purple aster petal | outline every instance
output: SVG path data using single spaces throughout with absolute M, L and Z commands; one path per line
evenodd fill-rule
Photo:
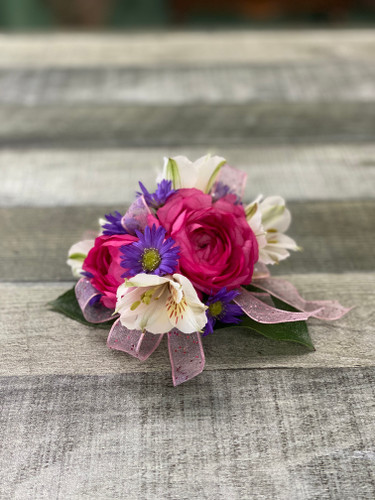
M 98 294 L 94 296 L 90 299 L 89 304 L 91 306 L 92 306 L 98 303 L 100 300 L 102 296 L 102 294 Z
M 159 183 L 158 183 L 156 191 L 154 193 L 150 193 L 143 184 L 139 182 L 140 187 L 142 192 L 136 192 L 137 196 L 144 196 L 145 201 L 147 205 L 156 210 L 165 204 L 166 200 L 176 191 L 172 187 L 172 182 L 164 179 Z
M 94 276 L 91 272 L 85 271 L 81 271 L 80 275 L 81 273 L 81 275 L 90 279 L 94 277 Z
M 104 235 L 108 235 L 127 234 L 127 232 L 121 223 L 122 217 L 123 217 L 120 212 L 116 211 L 112 214 L 106 214 L 105 217 L 109 223 L 102 226 L 103 228 L 103 233 Z
M 122 254 L 121 259 L 121 265 L 126 271 L 121 277 L 130 278 L 135 275 L 140 273 L 155 274 L 161 276 L 173 273 L 177 267 L 179 256 L 179 247 L 175 246 L 175 242 L 171 237 L 164 241 L 166 230 L 160 225 L 157 229 L 154 223 L 153 227 L 146 226 L 143 234 L 137 230 L 139 241 L 131 244 L 121 246 L 120 250 Z M 150 250 L 155 251 L 159 261 L 156 268 L 148 269 L 144 268 L 144 261 L 145 253 Z
M 202 336 L 206 336 L 213 333 L 213 328 L 216 321 L 211 316 L 207 316 L 207 322 L 203 330 Z
M 234 203 L 236 205 L 241 204 L 241 200 L 240 199 L 236 194 L 236 193 L 231 190 L 229 186 L 219 181 L 215 184 L 213 195 L 212 193 L 213 202 L 215 202 L 224 197 L 228 195 L 233 195 L 235 196 Z
M 231 301 L 241 293 L 237 290 L 228 291 L 225 287 L 215 294 L 209 297 L 206 303 L 208 307 L 206 311 L 207 321 L 208 321 L 204 329 L 204 335 L 207 335 L 213 332 L 213 327 L 218 319 L 221 323 L 238 324 L 241 320 L 243 313 L 242 309 Z M 220 302 L 222 308 L 220 313 L 214 316 L 212 314 L 212 309 L 209 307 L 218 302 Z

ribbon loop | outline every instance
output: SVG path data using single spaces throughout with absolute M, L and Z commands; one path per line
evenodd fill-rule
M 109 333 L 107 341 L 107 345 L 109 348 L 125 352 L 142 361 L 145 361 L 156 349 L 162 340 L 163 334 L 152 334 L 148 332 L 143 332 L 139 330 L 130 330 L 121 324 L 120 319 L 118 319 L 113 325 Z
M 168 347 L 172 371 L 173 386 L 176 386 L 186 381 L 191 379 L 199 374 L 203 371 L 205 363 L 205 358 L 200 333 L 196 332 L 189 334 L 182 333 L 176 329 L 174 329 L 168 333 Z
M 253 281 L 256 280 L 270 277 L 270 273 L 266 265 L 260 262 L 257 262 L 254 266 L 253 276 L 252 279 Z
M 113 310 L 107 308 L 95 299 L 99 299 L 101 295 L 99 291 L 91 285 L 90 281 L 86 278 L 81 278 L 77 283 L 75 287 L 75 294 L 85 320 L 91 323 L 102 323 L 113 319 Z
M 222 166 L 213 186 L 211 193 L 214 199 L 222 196 L 221 192 L 226 186 L 229 188 L 229 192 L 224 194 L 235 194 L 240 201 L 244 194 L 247 177 L 246 173 L 226 164 Z
M 136 230 L 143 231 L 147 224 L 148 220 L 148 216 L 151 215 L 151 211 L 146 203 L 143 195 L 138 197 L 131 205 L 121 220 L 121 224 L 128 233 L 134 235 Z

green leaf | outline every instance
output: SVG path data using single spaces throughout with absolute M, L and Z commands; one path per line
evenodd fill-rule
M 315 350 L 308 331 L 307 325 L 305 321 L 292 322 L 273 324 L 265 324 L 259 323 L 246 316 L 238 327 L 245 327 L 255 331 L 260 334 L 268 338 L 275 340 L 292 342 L 304 345 L 306 347 L 310 350 Z
M 309 334 L 306 321 L 290 322 L 274 324 L 265 324 L 259 323 L 244 315 L 242 323 L 238 325 L 233 325 L 233 327 L 245 327 L 255 331 L 260 334 L 268 338 L 275 340 L 292 342 L 302 344 L 310 350 L 315 350 L 313 343 Z M 272 300 L 276 308 L 294 312 L 298 310 L 279 299 L 271 295 Z M 243 287 L 250 291 L 257 292 L 263 292 L 252 285 Z M 225 327 L 225 324 L 220 324 L 219 328 Z
M 88 326 L 105 329 L 109 330 L 115 320 L 115 319 L 102 323 L 91 323 L 85 320 L 80 307 L 76 298 L 75 291 L 74 287 L 61 295 L 55 300 L 48 303 L 52 308 L 53 310 L 63 314 L 79 322 Z

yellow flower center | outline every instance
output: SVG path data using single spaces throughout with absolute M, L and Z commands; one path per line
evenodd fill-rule
M 217 301 L 212 304 L 209 305 L 209 310 L 212 317 L 216 317 L 220 315 L 223 309 L 223 306 L 221 301 Z
M 142 256 L 142 267 L 144 271 L 151 272 L 158 268 L 159 265 L 161 261 L 161 257 L 159 251 L 153 248 L 148 248 L 150 249 L 145 249 Z

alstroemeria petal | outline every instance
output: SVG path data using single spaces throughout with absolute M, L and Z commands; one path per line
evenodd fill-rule
M 126 287 L 149 287 L 161 285 L 169 282 L 170 278 L 167 276 L 160 276 L 151 274 L 143 273 L 139 273 L 126 282 Z
M 132 329 L 145 330 L 155 334 L 165 333 L 176 327 L 184 333 L 192 333 L 203 328 L 206 322 L 206 317 L 205 313 L 206 307 L 200 300 L 193 286 L 187 278 L 178 274 L 161 277 L 154 275 L 140 274 L 118 287 L 117 296 L 116 312 L 120 314 L 120 321 L 125 327 Z
M 264 199 L 259 205 L 262 216 L 262 223 L 263 227 L 267 230 L 274 230 L 280 232 L 285 232 L 288 228 L 290 224 L 291 220 L 291 216 L 290 212 L 285 205 L 285 201 L 282 197 L 278 196 L 272 196 Z
M 71 268 L 73 276 L 77 278 L 81 278 L 82 267 L 83 263 L 89 252 L 94 245 L 94 240 L 83 240 L 76 243 L 71 246 L 68 252 L 68 258 L 67 263 Z
M 206 155 L 193 162 L 184 156 L 177 156 L 165 160 L 163 171 L 161 178 L 173 180 L 174 188 L 194 188 L 202 190 L 204 192 L 211 181 L 214 181 L 213 176 L 218 173 L 220 165 L 224 165 L 226 161 L 223 157 Z

